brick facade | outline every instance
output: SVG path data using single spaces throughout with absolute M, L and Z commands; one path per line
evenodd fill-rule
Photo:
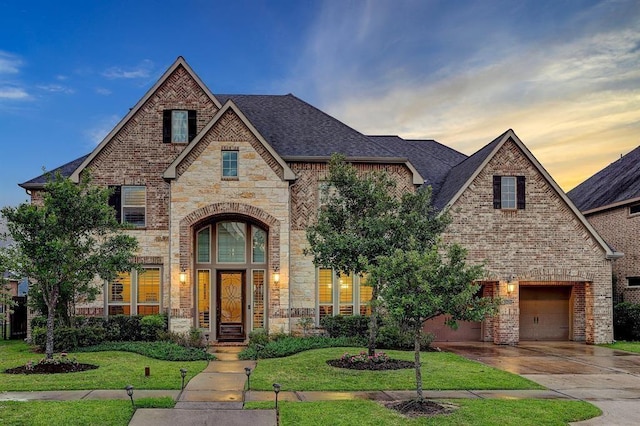
M 513 344 L 519 341 L 519 307 L 517 290 L 511 296 L 506 293 L 507 283 L 534 282 L 539 285 L 571 285 L 576 296 L 572 308 L 574 321 L 571 339 L 593 343 L 610 342 L 612 338 L 611 265 L 606 259 L 603 249 L 539 171 L 513 141 L 508 141 L 485 166 L 451 208 L 453 221 L 445 236 L 446 241 L 461 243 L 468 251 L 468 259 L 475 263 L 484 262 L 488 279 L 498 281 L 498 293 L 506 302 L 500 308 L 498 317 L 492 321 L 493 331 L 485 333 L 485 338 L 500 344 Z M 502 210 L 493 208 L 492 180 L 494 175 L 526 176 L 526 208 L 522 210 Z
M 627 277 L 640 277 L 640 214 L 629 215 L 629 205 L 624 205 L 611 209 L 586 215 L 587 219 L 597 231 L 616 251 L 624 253 L 624 256 L 613 263 L 613 275 L 615 283 L 614 298 L 617 302 L 625 302 L 640 303 L 640 287 L 629 287 Z

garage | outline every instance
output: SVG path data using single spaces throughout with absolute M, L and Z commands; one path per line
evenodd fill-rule
M 520 285 L 520 340 L 569 340 L 570 332 L 570 322 L 571 286 L 532 286 Z
M 423 329 L 425 332 L 434 334 L 434 341 L 443 342 L 477 341 L 480 341 L 482 336 L 482 323 L 478 322 L 458 321 L 458 326 L 457 330 L 454 330 L 445 324 L 449 316 L 442 315 L 431 319 L 425 322 Z

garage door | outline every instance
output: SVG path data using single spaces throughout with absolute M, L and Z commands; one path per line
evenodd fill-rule
M 542 286 L 520 286 L 520 340 L 569 340 L 570 322 L 570 308 L 571 286 L 546 287 Z
M 433 333 L 435 337 L 434 341 L 438 341 L 442 342 L 447 341 L 453 342 L 462 341 L 480 341 L 482 329 L 481 322 L 476 322 L 458 321 L 458 329 L 454 330 L 445 324 L 448 316 L 439 316 L 425 322 L 423 329 L 426 332 Z

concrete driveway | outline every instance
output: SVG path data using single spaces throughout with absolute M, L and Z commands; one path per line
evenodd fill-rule
M 549 388 L 574 398 L 587 401 L 599 407 L 603 412 L 603 416 L 583 422 L 573 423 L 577 425 L 640 425 L 640 417 L 638 413 L 638 404 L 640 397 L 640 354 L 637 354 L 573 342 L 522 342 L 517 346 L 498 346 L 491 343 L 473 342 L 451 343 L 437 342 L 440 348 L 503 370 L 517 374 Z

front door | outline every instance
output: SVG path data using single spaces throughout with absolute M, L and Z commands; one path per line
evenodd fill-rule
M 217 340 L 228 341 L 245 340 L 245 310 L 243 309 L 245 305 L 245 271 L 218 271 L 217 276 L 217 301 L 216 305 L 217 325 Z

